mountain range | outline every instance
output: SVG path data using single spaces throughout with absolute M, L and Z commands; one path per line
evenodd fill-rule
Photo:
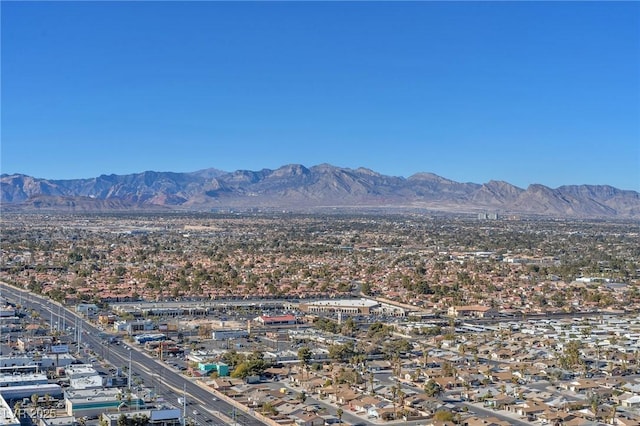
M 150 171 L 125 175 L 103 175 L 89 179 L 49 180 L 18 174 L 0 176 L 0 201 L 4 209 L 84 211 L 155 210 L 272 209 L 295 211 L 310 211 L 324 209 L 421 209 L 461 213 L 494 212 L 505 214 L 539 215 L 559 217 L 626 218 L 640 218 L 640 193 L 604 185 L 568 185 L 553 189 L 539 184 L 533 184 L 524 189 L 502 181 L 490 181 L 484 184 L 456 182 L 431 173 L 418 173 L 407 178 L 387 176 L 365 168 L 352 169 L 323 164 L 308 168 L 297 164 L 289 164 L 275 170 L 267 169 L 256 171 L 240 170 L 232 172 L 210 169 L 187 173 L 161 172 Z

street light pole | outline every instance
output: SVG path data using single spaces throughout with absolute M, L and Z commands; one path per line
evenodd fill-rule
M 186 426 L 186 382 L 183 386 L 182 409 L 183 413 L 182 416 L 183 422 L 183 426 Z
M 79 356 L 81 349 L 81 323 L 77 317 L 75 320 L 75 326 L 77 338 L 77 352 Z

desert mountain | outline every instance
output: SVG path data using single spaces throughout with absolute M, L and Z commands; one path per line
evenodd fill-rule
M 365 168 L 352 169 L 323 164 L 308 168 L 297 164 L 289 164 L 275 170 L 265 169 L 258 171 L 240 170 L 231 172 L 209 169 L 188 173 L 156 172 L 152 171 L 126 175 L 103 175 L 89 179 L 55 180 L 41 179 L 20 174 L 0 176 L 0 199 L 4 207 L 26 210 L 55 209 L 78 211 L 165 209 L 207 210 L 215 208 L 249 209 L 259 208 L 307 211 L 326 208 L 344 208 L 423 209 L 456 212 L 473 212 L 484 211 L 566 217 L 603 217 L 640 218 L 640 196 L 638 192 L 595 185 L 564 186 L 554 189 L 536 183 L 523 189 L 502 181 L 490 181 L 484 184 L 456 182 L 430 173 L 418 173 L 407 178 L 387 176 Z

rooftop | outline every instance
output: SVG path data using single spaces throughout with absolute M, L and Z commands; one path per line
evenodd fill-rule
M 325 306 L 348 307 L 373 307 L 378 305 L 379 303 L 376 301 L 368 299 L 339 299 L 335 300 L 325 300 L 309 302 L 308 303 L 309 306 Z

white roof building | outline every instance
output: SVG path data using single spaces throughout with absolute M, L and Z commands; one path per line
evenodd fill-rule
M 371 310 L 380 304 L 376 301 L 362 298 L 360 299 L 343 299 L 315 301 L 300 304 L 300 311 L 311 313 L 336 312 L 352 314 L 362 314 L 366 315 L 370 314 Z
M 0 397 L 0 411 L 1 409 L 0 418 L 0 426 L 20 426 L 20 421 L 13 412 L 12 409 L 5 400 L 4 398 Z

